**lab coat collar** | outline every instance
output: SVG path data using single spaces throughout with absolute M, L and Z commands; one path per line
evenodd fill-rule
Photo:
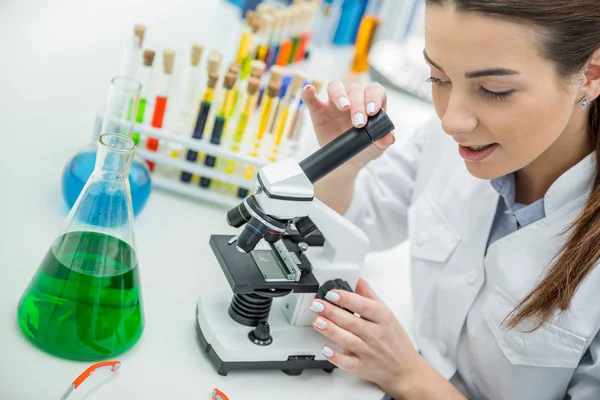
M 545 215 L 547 216 L 576 200 L 581 197 L 589 194 L 593 186 L 597 161 L 595 152 L 592 152 L 577 164 L 564 173 L 551 185 L 544 198 L 544 203 Z

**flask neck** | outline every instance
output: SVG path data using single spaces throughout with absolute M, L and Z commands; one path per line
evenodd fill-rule
M 125 135 L 109 133 L 100 136 L 98 143 L 95 168 L 94 173 L 102 175 L 108 174 L 114 177 L 119 176 L 125 177 L 129 175 L 130 170 L 136 146 L 132 139 Z

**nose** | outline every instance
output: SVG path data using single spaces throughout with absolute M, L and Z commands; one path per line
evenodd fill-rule
M 446 133 L 452 136 L 463 133 L 469 133 L 475 130 L 478 125 L 478 120 L 470 110 L 469 103 L 465 97 L 458 93 L 452 93 L 449 100 L 448 105 L 442 119 L 442 127 Z

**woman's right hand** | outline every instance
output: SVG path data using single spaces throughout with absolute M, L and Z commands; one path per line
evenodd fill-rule
M 365 126 L 368 117 L 377 114 L 381 108 L 386 109 L 386 93 L 382 86 L 376 83 L 370 84 L 364 88 L 353 83 L 346 89 L 341 82 L 335 81 L 328 84 L 328 101 L 324 102 L 319 99 L 313 86 L 307 86 L 301 91 L 302 98 L 309 111 L 319 144 L 323 146 L 342 134 L 353 126 L 360 128 Z M 360 169 L 373 160 L 379 157 L 395 140 L 392 132 L 388 134 L 350 161 L 356 169 Z

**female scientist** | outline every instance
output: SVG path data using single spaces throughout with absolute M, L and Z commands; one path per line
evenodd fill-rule
M 600 93 L 600 0 L 427 0 L 425 60 L 430 67 L 435 109 L 439 118 L 412 136 L 406 145 L 390 147 L 381 158 L 377 159 L 395 140 L 391 134 L 317 184 L 316 196 L 364 230 L 370 238 L 373 249 L 389 248 L 407 239 L 410 243 L 415 340 L 421 353 L 416 351 L 402 326 L 364 281 L 360 281 L 355 292 L 331 291 L 327 302 L 315 301 L 310 307 L 316 314 L 314 328 L 346 350 L 342 352 L 325 346 L 322 353 L 335 365 L 379 386 L 394 399 L 600 400 L 600 270 L 596 267 L 600 254 L 600 177 L 597 156 L 600 152 L 600 106 L 596 100 Z M 328 89 L 329 102 L 322 102 L 309 85 L 303 92 L 320 144 L 325 144 L 351 126 L 364 126 L 367 117 L 386 107 L 384 90 L 378 85 L 345 87 L 333 82 Z M 337 304 L 361 315 L 357 317 L 333 305 Z

